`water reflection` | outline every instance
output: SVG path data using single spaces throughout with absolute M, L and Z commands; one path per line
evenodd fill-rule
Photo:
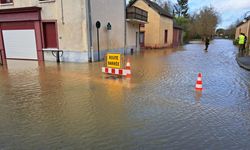
M 200 102 L 201 100 L 202 95 L 202 91 L 195 91 L 195 98 L 196 102 Z

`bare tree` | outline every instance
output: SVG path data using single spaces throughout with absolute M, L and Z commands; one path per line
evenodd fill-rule
M 163 1 L 161 5 L 165 11 L 166 10 L 169 14 L 173 14 L 172 13 L 174 9 L 173 8 L 173 4 L 170 0 L 167 0 Z
M 205 36 L 211 36 L 215 34 L 215 31 L 217 26 L 219 22 L 219 16 L 217 12 L 215 11 L 213 7 L 203 7 L 200 11 L 192 16 L 192 20 L 190 21 L 189 28 L 189 32 L 191 33 L 195 31 L 197 34 L 196 36 L 204 37 Z
M 226 27 L 225 34 L 225 35 L 229 37 L 231 39 L 235 39 L 236 26 L 240 23 L 240 20 L 239 19 L 233 23 L 227 28 Z
M 194 14 L 189 17 L 189 21 L 187 27 L 188 36 L 187 34 L 188 37 L 186 38 L 191 39 L 196 38 L 200 38 L 200 36 L 197 31 L 198 30 L 197 27 L 198 27 L 197 22 L 197 18 L 198 18 L 197 14 Z
M 213 7 L 206 7 L 202 10 L 201 10 L 198 16 L 198 26 L 199 24 L 198 32 L 199 32 L 201 36 L 209 36 L 215 33 L 215 30 L 219 22 L 219 18 L 218 14 L 214 9 Z
M 170 14 L 172 14 L 173 10 L 173 3 L 169 0 L 151 0 L 156 3 L 160 6 Z

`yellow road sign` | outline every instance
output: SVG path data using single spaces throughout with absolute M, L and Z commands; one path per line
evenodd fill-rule
M 107 56 L 107 67 L 112 68 L 121 68 L 121 54 L 119 53 L 108 53 Z

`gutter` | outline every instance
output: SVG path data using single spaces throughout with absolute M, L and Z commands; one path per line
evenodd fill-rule
M 88 46 L 89 44 L 88 49 L 88 60 L 89 62 L 93 62 L 94 61 L 93 58 L 94 60 L 93 55 L 93 44 L 92 29 L 92 23 L 91 8 L 91 0 L 86 0 L 87 4 L 87 21 L 88 37 L 89 41 L 88 39 Z
M 127 9 L 126 4 L 126 0 L 124 0 L 124 28 L 125 26 L 124 33 L 124 54 L 125 56 L 125 51 L 127 47 L 127 31 L 126 26 L 127 28 L 126 21 L 126 9 L 127 11 L 126 7 Z
M 243 62 L 245 61 L 242 59 L 249 59 L 250 57 L 240 57 L 236 56 L 236 60 L 239 66 L 244 69 L 250 71 L 250 65 Z
M 64 11 L 63 4 L 63 0 L 61 0 L 61 11 L 62 19 L 61 17 L 62 21 L 63 26 L 65 24 L 64 19 Z

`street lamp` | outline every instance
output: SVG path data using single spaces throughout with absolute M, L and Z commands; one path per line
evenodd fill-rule
M 243 23 L 247 22 L 248 18 L 249 16 L 250 18 L 250 11 L 247 11 L 244 15 Z

